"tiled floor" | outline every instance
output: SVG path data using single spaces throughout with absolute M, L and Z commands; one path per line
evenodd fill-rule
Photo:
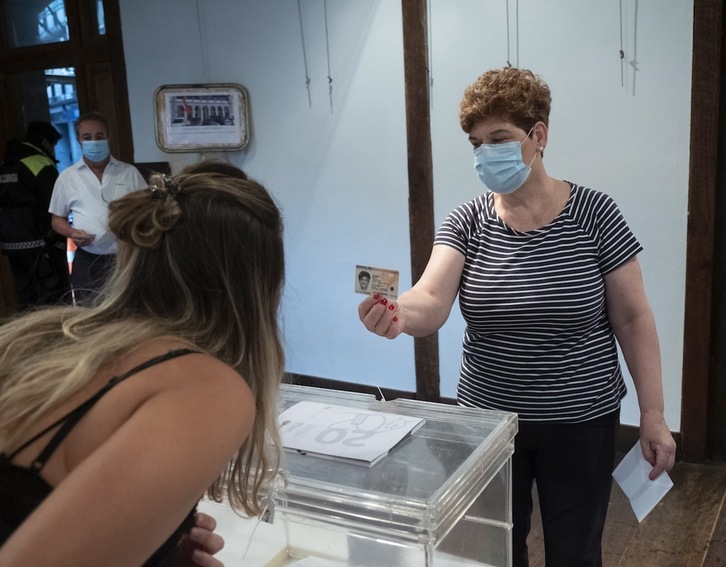
M 674 486 L 650 514 L 639 524 L 631 509 L 627 499 L 618 486 L 614 483 L 603 541 L 603 567 L 709 567 L 726 566 L 726 512 L 724 508 L 726 497 L 726 465 L 703 464 L 699 465 L 678 462 L 670 473 Z M 530 567 L 545 567 L 541 527 L 536 510 L 533 519 L 533 530 L 530 536 Z

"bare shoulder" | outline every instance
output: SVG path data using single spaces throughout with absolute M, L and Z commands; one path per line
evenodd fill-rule
M 169 374 L 172 369 L 176 382 L 188 386 L 196 384 L 202 384 L 206 386 L 217 386 L 224 387 L 246 385 L 244 378 L 234 369 L 227 364 L 212 356 L 201 352 L 191 352 L 172 359 L 157 368 L 164 374 Z
M 160 402 L 172 408 L 193 407 L 196 415 L 214 421 L 238 422 L 246 430 L 251 427 L 255 412 L 255 403 L 253 394 L 244 378 L 234 369 L 220 360 L 203 353 L 193 352 L 167 361 L 149 369 L 149 382 L 159 385 L 157 395 L 149 399 L 148 403 Z
M 108 392 L 88 414 L 84 426 L 78 428 L 67 446 L 73 463 L 80 463 L 92 452 L 122 430 L 155 431 L 158 435 L 164 430 L 171 441 L 190 441 L 198 437 L 198 442 L 213 438 L 227 450 L 233 450 L 243 444 L 254 424 L 256 409 L 254 395 L 243 377 L 227 364 L 209 355 L 199 352 L 191 352 L 152 365 L 130 376 Z M 180 348 L 179 343 L 156 343 L 139 349 L 117 362 L 104 379 L 121 375 L 159 356 Z
M 52 493 L 0 550 L 0 563 L 8 564 L 8 558 L 39 557 L 33 565 L 65 564 L 92 565 L 141 564 L 176 529 L 204 492 L 222 473 L 250 434 L 255 420 L 255 403 L 253 394 L 243 378 L 231 367 L 209 355 L 193 353 L 165 360 L 136 372 L 107 392 L 81 421 L 61 446 L 62 454 L 56 456 L 57 470 L 54 477 L 43 476 L 55 487 Z M 147 345 L 114 362 L 105 372 L 118 375 L 167 352 L 169 344 Z M 15 564 L 30 564 L 19 559 Z
M 117 361 L 112 370 L 113 375 L 122 375 L 161 356 L 176 352 L 180 354 L 155 363 L 140 371 L 152 379 L 143 381 L 147 384 L 156 384 L 162 387 L 192 388 L 196 386 L 213 390 L 217 388 L 249 392 L 246 382 L 242 376 L 231 367 L 217 358 L 199 351 L 192 345 L 178 339 L 168 338 L 140 345 L 125 357 Z
M 144 382 L 154 388 L 111 439 L 126 440 L 118 454 L 136 453 L 140 460 L 150 444 L 154 444 L 157 463 L 196 462 L 199 468 L 207 468 L 205 482 L 211 482 L 231 456 L 242 446 L 252 430 L 256 416 L 256 405 L 253 393 L 242 376 L 227 364 L 211 356 L 200 353 L 190 353 L 149 368 Z M 141 436 L 147 436 L 143 444 L 138 444 L 137 439 Z M 154 431 L 154 440 L 149 438 L 149 431 Z

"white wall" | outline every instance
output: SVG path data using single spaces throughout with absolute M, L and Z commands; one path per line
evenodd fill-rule
M 308 103 L 297 0 L 120 0 L 136 161 L 170 160 L 174 171 L 209 154 L 164 154 L 155 143 L 152 93 L 161 85 L 209 82 L 239 83 L 248 89 L 252 140 L 245 150 L 220 154 L 263 183 L 281 204 L 286 222 L 287 283 L 282 313 L 289 372 L 414 391 L 413 339 L 382 340 L 364 331 L 355 311 L 361 297 L 352 292 L 355 263 L 400 269 L 402 290 L 411 286 L 408 234 L 407 173 L 401 18 L 400 0 L 328 0 L 326 44 L 324 0 L 302 0 L 302 18 L 312 105 Z M 692 2 L 680 0 L 623 0 L 622 27 L 619 3 L 584 0 L 519 1 L 431 0 L 432 132 L 437 226 L 452 208 L 483 191 L 473 171 L 471 150 L 457 123 L 458 103 L 464 88 L 486 69 L 510 63 L 536 71 L 548 82 L 554 97 L 545 162 L 550 174 L 605 191 L 614 197 L 646 250 L 639 256 L 661 336 L 667 420 L 675 431 L 680 425 L 692 27 Z M 455 396 L 463 323 L 457 307 L 439 335 L 443 396 Z M 638 424 L 637 405 L 631 388 L 621 416 L 625 423 Z M 328 45 L 332 95 L 332 113 L 328 88 Z M 621 29 L 624 56 L 621 82 Z

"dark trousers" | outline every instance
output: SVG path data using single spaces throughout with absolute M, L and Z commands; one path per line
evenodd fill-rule
M 27 309 L 39 303 L 40 299 L 34 276 L 36 259 L 36 255 L 20 255 L 18 256 L 9 256 L 9 261 L 15 282 L 15 286 L 18 298 L 20 310 Z
M 103 255 L 99 255 L 91 253 L 79 248 L 75 252 L 70 279 L 76 304 L 81 303 L 91 300 L 103 286 L 111 272 L 115 259 L 115 254 Z
M 20 255 L 9 255 L 8 259 L 12 270 L 19 303 L 19 309 L 24 310 L 36 306 L 57 304 L 64 301 L 69 291 L 67 263 L 59 262 L 57 251 L 65 257 L 65 252 L 50 247 L 42 248 Z
M 59 282 L 57 298 L 59 302 L 67 303 L 71 303 L 70 284 L 68 268 L 67 252 L 65 242 L 61 244 L 52 244 L 47 247 L 47 253 L 50 261 L 59 277 Z
M 533 482 L 536 482 L 542 518 L 545 547 L 545 560 L 547 567 L 598 567 L 602 566 L 601 541 L 610 495 L 615 457 L 615 450 L 620 415 L 616 412 L 603 418 L 583 424 L 549 424 L 520 422 L 513 457 L 513 535 L 514 567 L 528 567 L 527 536 L 529 532 L 533 506 L 532 495 Z

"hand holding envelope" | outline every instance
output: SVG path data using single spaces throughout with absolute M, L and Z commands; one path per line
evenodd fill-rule
M 630 501 L 633 510 L 640 523 L 673 486 L 673 482 L 665 471 L 652 481 L 649 476 L 653 466 L 644 459 L 639 441 L 632 447 L 613 472 L 613 477 Z

